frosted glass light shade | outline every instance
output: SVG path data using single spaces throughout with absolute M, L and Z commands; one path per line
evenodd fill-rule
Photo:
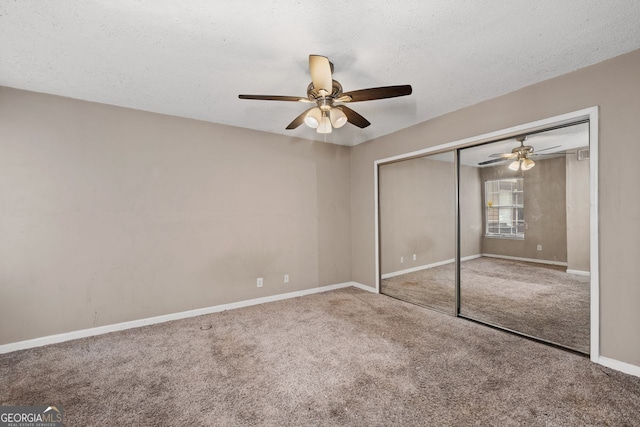
M 535 162 L 533 160 L 526 158 L 528 159 L 524 159 L 521 166 L 522 170 L 528 170 L 534 167 L 535 166 Z
M 313 128 L 318 128 L 322 119 L 322 111 L 318 107 L 311 109 L 306 115 L 304 119 L 305 124 L 310 127 Z
M 339 128 L 343 126 L 347 123 L 347 118 L 346 116 L 342 110 L 338 108 L 332 108 L 330 111 L 330 119 L 332 124 L 334 128 Z
M 515 160 L 509 165 L 509 169 L 515 171 L 519 170 L 520 166 L 520 160 Z
M 327 134 L 332 132 L 332 128 L 331 124 L 330 119 L 327 115 L 324 115 L 320 121 L 320 122 L 317 128 L 317 132 L 323 134 Z

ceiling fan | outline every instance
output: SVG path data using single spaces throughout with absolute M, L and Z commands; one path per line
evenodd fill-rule
M 498 157 L 494 159 L 478 163 L 480 165 L 484 165 L 513 159 L 508 168 L 514 171 L 523 170 L 523 171 L 528 170 L 534 167 L 536 163 L 530 158 L 533 157 L 540 156 L 545 154 L 536 154 L 541 152 L 561 147 L 561 145 L 546 148 L 539 150 L 534 155 L 534 148 L 530 145 L 525 146 L 524 143 L 527 137 L 525 136 L 520 136 L 515 139 L 520 142 L 520 146 L 515 148 L 509 153 L 498 153 L 490 155 L 489 157 Z
M 332 128 L 340 128 L 348 122 L 360 128 L 365 128 L 371 124 L 367 119 L 348 107 L 344 103 L 356 102 L 405 96 L 412 94 L 412 87 L 408 85 L 389 86 L 365 89 L 348 92 L 344 92 L 340 83 L 332 78 L 334 67 L 327 57 L 318 55 L 309 55 L 309 66 L 312 82 L 307 86 L 307 97 L 260 95 L 239 95 L 240 99 L 302 102 L 316 104 L 302 113 L 289 124 L 285 129 L 294 129 L 304 123 L 311 127 L 316 129 L 318 133 L 331 133 Z

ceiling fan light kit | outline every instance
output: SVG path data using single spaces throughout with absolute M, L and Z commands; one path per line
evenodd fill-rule
M 515 160 L 509 165 L 509 169 L 514 171 L 518 171 L 520 169 L 524 171 L 529 170 L 535 166 L 535 162 L 532 160 L 528 158 L 522 158 L 520 159 Z
M 520 142 L 520 146 L 515 148 L 509 153 L 498 153 L 490 155 L 489 157 L 494 157 L 494 159 L 477 163 L 480 165 L 485 165 L 508 160 L 513 160 L 508 167 L 511 170 L 516 171 L 521 170 L 526 171 L 532 169 L 536 163 L 529 157 L 536 156 L 543 156 L 548 154 L 540 154 L 538 152 L 556 149 L 562 147 L 559 145 L 538 150 L 534 155 L 534 148 L 531 146 L 525 146 L 524 143 L 526 136 L 520 136 L 515 139 Z
M 288 125 L 285 129 L 295 129 L 303 123 L 322 134 L 331 133 L 332 128 L 340 128 L 348 122 L 360 128 L 365 128 L 371 124 L 368 120 L 353 110 L 342 104 L 347 103 L 406 96 L 412 93 L 411 85 L 390 86 L 365 89 L 344 93 L 340 83 L 333 79 L 333 65 L 326 56 L 316 55 L 309 55 L 309 67 L 312 81 L 307 88 L 307 97 L 260 95 L 239 95 L 240 99 L 287 101 L 314 103 L 318 106 L 307 110 L 301 114 Z

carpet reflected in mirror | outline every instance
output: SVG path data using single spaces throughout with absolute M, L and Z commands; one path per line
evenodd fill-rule
M 479 321 L 499 326 L 552 342 L 588 354 L 590 346 L 590 279 L 586 276 L 565 273 L 566 267 L 486 257 L 461 262 L 461 314 Z M 451 303 L 455 294 L 454 263 L 438 266 L 382 280 L 382 291 L 387 295 L 440 311 L 453 314 L 454 308 Z

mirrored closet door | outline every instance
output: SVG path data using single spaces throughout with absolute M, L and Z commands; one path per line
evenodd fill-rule
M 460 241 L 461 245 L 459 315 L 526 335 L 584 353 L 588 353 L 590 336 L 589 195 L 589 123 L 584 123 L 459 150 Z
M 378 172 L 381 293 L 449 314 L 455 315 L 455 179 L 454 152 L 443 153 L 415 158 L 379 166 Z

